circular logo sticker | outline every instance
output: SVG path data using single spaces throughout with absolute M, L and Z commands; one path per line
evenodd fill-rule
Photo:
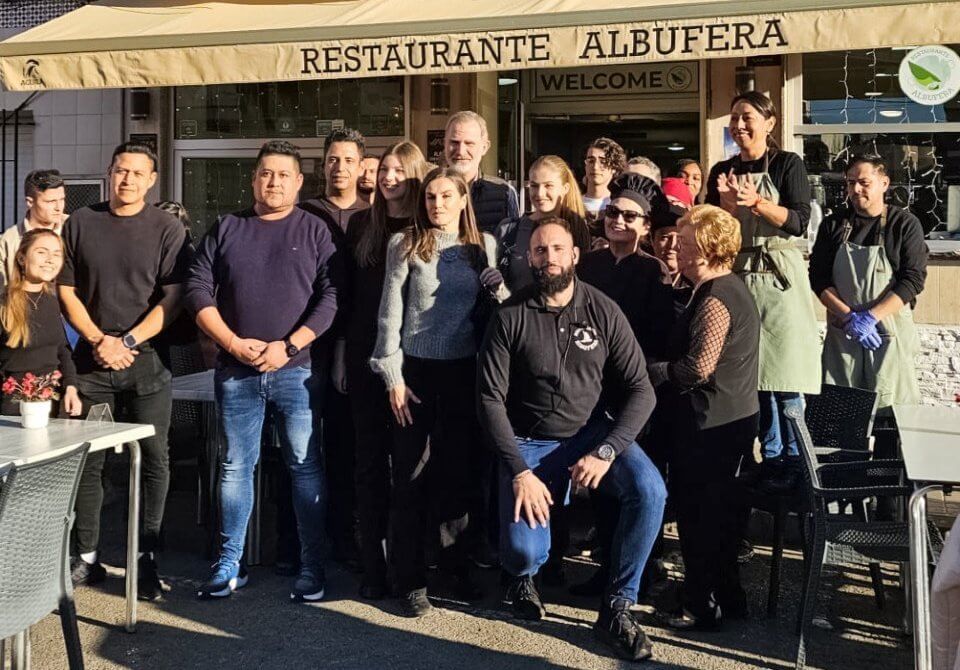
M 906 96 L 917 103 L 930 106 L 943 104 L 955 97 L 960 91 L 960 56 L 948 47 L 937 45 L 916 47 L 907 53 L 900 65 L 899 72 L 899 82 L 902 90 Z
M 573 340 L 576 346 L 582 350 L 587 351 L 595 349 L 599 343 L 599 339 L 596 332 L 592 326 L 577 326 L 573 333 Z

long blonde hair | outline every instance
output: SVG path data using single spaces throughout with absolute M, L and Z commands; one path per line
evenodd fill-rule
M 382 260 L 383 251 L 389 234 L 386 221 L 388 214 L 387 202 L 380 190 L 379 170 L 376 180 L 376 194 L 370 213 L 370 221 L 361 232 L 354 251 L 354 256 L 360 267 L 370 267 Z M 406 190 L 402 198 L 401 209 L 412 218 L 416 210 L 421 181 L 426 173 L 428 165 L 423 154 L 417 145 L 405 140 L 389 145 L 380 157 L 380 165 L 387 156 L 396 156 L 404 170 Z
M 431 182 L 444 177 L 454 183 L 460 196 L 466 196 L 466 204 L 460 215 L 458 240 L 469 247 L 472 257 L 473 264 L 478 266 L 480 257 L 484 250 L 483 240 L 477 225 L 467 183 L 458 171 L 445 167 L 439 167 L 430 171 L 425 177 L 419 191 L 415 223 L 406 233 L 405 243 L 407 260 L 417 255 L 425 262 L 429 262 L 436 250 L 436 239 L 433 233 L 436 228 L 429 219 L 426 207 L 426 189 Z
M 35 242 L 42 236 L 51 235 L 60 242 L 61 251 L 65 251 L 62 239 L 51 229 L 36 228 L 24 233 L 15 256 L 15 266 L 0 305 L 0 325 L 6 333 L 6 343 L 9 348 L 26 347 L 30 345 L 31 337 L 29 322 L 28 297 L 24 285 L 26 281 L 24 274 L 26 255 Z M 53 295 L 53 285 L 44 281 L 42 291 Z
M 562 197 L 557 211 L 553 212 L 550 216 L 562 218 L 566 221 L 573 236 L 576 246 L 581 247 L 581 254 L 589 251 L 591 235 L 586 217 L 586 211 L 576 177 L 568 165 L 561 157 L 554 155 L 546 155 L 536 159 L 530 168 L 529 173 L 541 167 L 557 172 L 560 176 L 562 184 L 568 185 L 567 193 Z

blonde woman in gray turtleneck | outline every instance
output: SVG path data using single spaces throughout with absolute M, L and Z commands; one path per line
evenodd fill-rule
M 426 568 L 423 547 L 426 523 L 439 524 L 443 554 L 440 559 L 456 576 L 458 597 L 470 600 L 482 596 L 469 579 L 463 538 L 479 481 L 470 473 L 481 449 L 475 409 L 476 354 L 478 335 L 474 315 L 477 302 L 488 294 L 499 302 L 508 296 L 497 267 L 495 238 L 478 230 L 465 181 L 456 171 L 439 167 L 426 176 L 421 187 L 414 227 L 391 237 L 387 250 L 385 283 L 379 311 L 377 340 L 370 365 L 383 378 L 392 412 L 397 422 L 392 459 L 393 476 L 392 515 L 395 526 L 393 550 L 403 613 L 411 617 L 423 616 L 432 608 L 426 596 Z

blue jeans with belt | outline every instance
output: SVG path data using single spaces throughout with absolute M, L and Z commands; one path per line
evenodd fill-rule
M 254 503 L 253 474 L 260 455 L 262 425 L 267 411 L 275 412 L 282 453 L 291 475 L 294 507 L 301 544 L 301 563 L 322 575 L 326 544 L 324 521 L 326 510 L 326 494 L 320 440 L 319 420 L 322 403 L 325 376 L 302 367 L 286 368 L 272 372 L 260 373 L 254 369 L 235 365 L 216 370 L 215 391 L 221 427 L 226 443 L 220 478 L 222 528 L 220 558 L 223 562 L 238 562 L 242 555 L 247 527 Z
M 636 603 L 643 569 L 660 530 L 667 493 L 662 477 L 656 467 L 636 443 L 632 443 L 614 460 L 599 486 L 599 491 L 616 499 L 620 505 L 620 517 L 614 533 L 610 565 L 610 573 L 606 596 L 623 598 Z M 520 454 L 536 476 L 549 488 L 555 504 L 565 504 L 570 485 L 570 467 L 597 447 L 609 433 L 612 423 L 608 418 L 598 417 L 593 419 L 573 437 L 565 440 L 541 440 L 522 437 L 516 438 Z M 501 464 L 499 479 L 500 511 L 500 557 L 503 568 L 512 576 L 534 576 L 549 556 L 551 538 L 549 528 L 538 527 L 531 529 L 522 515 L 519 522 L 513 522 L 514 497 L 511 473 Z

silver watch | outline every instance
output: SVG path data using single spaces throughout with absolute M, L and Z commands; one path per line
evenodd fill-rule
M 612 462 L 616 456 L 616 451 L 611 445 L 603 443 L 598 446 L 592 454 L 596 457 L 607 462 Z

